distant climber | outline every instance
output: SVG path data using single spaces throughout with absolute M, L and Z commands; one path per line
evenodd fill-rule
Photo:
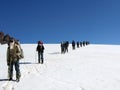
M 38 53 L 38 63 L 39 63 L 43 64 L 44 60 L 43 54 L 44 52 L 44 46 L 42 41 L 38 41 L 38 44 L 36 50 Z

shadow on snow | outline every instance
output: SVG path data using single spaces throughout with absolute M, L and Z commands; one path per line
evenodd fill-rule
M 47 53 L 53 55 L 58 54 L 62 54 L 59 52 L 55 52 L 51 53 Z

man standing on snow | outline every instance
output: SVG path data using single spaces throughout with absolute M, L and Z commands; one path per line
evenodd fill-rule
M 9 43 L 8 44 L 7 54 L 7 58 L 8 72 L 8 76 L 9 80 L 12 80 L 13 78 L 13 66 L 15 66 L 16 74 L 16 81 L 19 82 L 20 76 L 21 76 L 19 66 L 19 58 L 20 60 L 19 56 L 21 52 L 20 51 L 20 47 L 19 49 L 18 44 L 14 39 L 10 39 Z
M 43 42 L 42 41 L 38 41 L 38 45 L 37 46 L 36 51 L 38 51 L 38 63 L 44 64 L 43 63 L 43 58 L 44 60 L 43 56 L 44 50 Z

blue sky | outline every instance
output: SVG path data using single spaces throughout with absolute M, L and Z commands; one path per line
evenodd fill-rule
M 118 0 L 0 0 L 0 31 L 2 31 L 7 34 L 7 33 L 14 37 L 18 39 L 23 43 L 35 43 L 39 40 L 43 40 L 44 43 L 60 43 L 61 41 L 65 41 L 67 40 L 71 42 L 72 40 L 79 41 L 87 40 L 88 41 L 95 44 L 120 44 L 120 38 L 119 40 L 120 34 L 120 1 Z

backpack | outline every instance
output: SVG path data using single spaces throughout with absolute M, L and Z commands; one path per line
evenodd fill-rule
M 21 49 L 20 47 L 21 53 L 19 56 L 19 60 L 20 59 L 24 58 L 24 55 L 22 47 Z

